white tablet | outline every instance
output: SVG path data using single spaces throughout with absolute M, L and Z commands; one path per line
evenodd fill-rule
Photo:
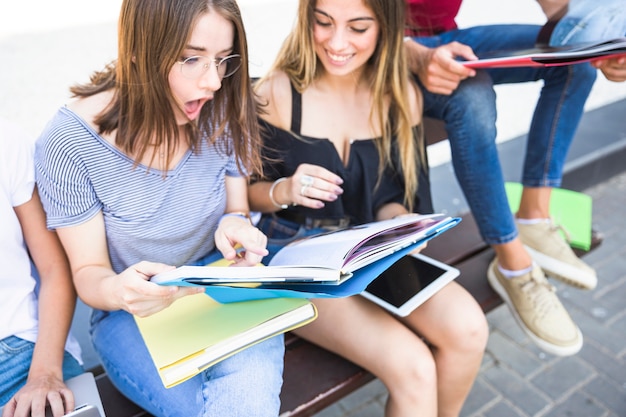
M 76 406 L 75 410 L 63 417 L 105 417 L 104 411 L 94 375 L 90 372 L 86 372 L 65 381 L 66 386 L 73 392 Z M 49 407 L 46 407 L 46 417 L 50 417 L 52 414 Z
M 410 254 L 401 258 L 369 284 L 361 295 L 399 316 L 406 316 L 451 281 L 459 275 L 459 270 L 443 263 L 420 254 Z

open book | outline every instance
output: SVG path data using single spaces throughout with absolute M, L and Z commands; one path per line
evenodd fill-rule
M 434 214 L 430 215 L 418 215 L 371 223 L 336 231 L 320 234 L 295 241 L 281 249 L 267 267 L 247 267 L 209 266 L 182 267 L 154 276 L 152 280 L 162 285 L 192 286 L 203 285 L 205 292 L 220 303 L 228 303 L 248 300 L 283 297 L 306 298 L 326 298 L 345 297 L 362 293 L 368 284 L 402 257 L 460 222 L 460 218 Z M 297 277 L 294 271 L 305 271 L 306 275 Z
M 574 45 L 561 46 L 557 47 L 541 46 L 532 49 L 500 51 L 480 56 L 478 60 L 468 61 L 463 61 L 462 64 L 471 68 L 494 68 L 517 67 L 529 66 L 534 67 L 567 65 L 585 62 L 600 59 L 604 59 L 619 56 L 626 55 L 626 37 L 622 37 L 604 41 Z
M 226 304 L 220 304 L 204 294 L 200 293 L 179 299 L 166 309 L 147 317 L 134 317 L 137 325 L 165 387 L 172 387 L 196 375 L 200 372 L 242 350 L 269 338 L 309 323 L 316 318 L 317 312 L 314 305 L 308 300 L 295 298 L 277 298 Z
M 456 224 L 458 219 L 436 214 L 434 215 L 418 215 L 370 223 L 308 237 L 293 242 L 283 248 L 276 254 L 267 267 L 257 268 L 214 266 L 183 266 L 171 271 L 155 275 L 150 281 L 164 285 L 202 285 L 252 283 L 323 283 L 329 285 L 338 285 L 351 277 L 355 271 L 380 260 L 399 250 L 426 240 Z

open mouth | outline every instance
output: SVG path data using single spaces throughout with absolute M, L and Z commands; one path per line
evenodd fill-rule
M 197 118 L 203 105 L 208 99 L 200 99 L 191 101 L 185 103 L 184 108 L 185 113 L 190 120 L 193 120 Z

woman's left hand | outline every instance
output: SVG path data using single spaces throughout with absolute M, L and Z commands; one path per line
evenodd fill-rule
M 316 165 L 303 163 L 299 165 L 293 175 L 288 178 L 290 200 L 294 204 L 316 209 L 324 208 L 324 202 L 332 202 L 338 199 L 343 192 L 341 185 L 343 182 L 342 178 L 323 167 Z
M 603 59 L 592 62 L 592 65 L 596 68 L 600 70 L 609 81 L 617 82 L 621 82 L 626 81 L 626 56 L 614 57 L 616 58 Z

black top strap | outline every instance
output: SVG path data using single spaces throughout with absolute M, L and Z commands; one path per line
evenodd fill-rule
M 291 132 L 300 135 L 301 128 L 302 108 L 302 96 L 296 89 L 292 82 L 291 84 L 290 82 L 292 94 L 292 101 L 291 124 Z

